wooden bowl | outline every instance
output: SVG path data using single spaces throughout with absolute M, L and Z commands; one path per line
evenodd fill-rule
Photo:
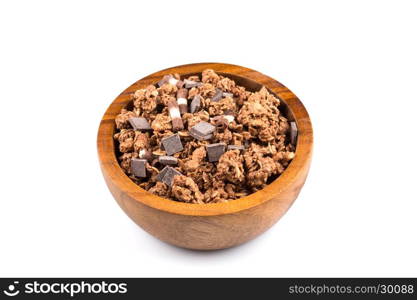
M 206 250 L 223 249 L 241 244 L 254 238 L 268 229 L 286 212 L 297 197 L 306 179 L 312 155 L 313 136 L 311 123 L 307 112 L 300 100 L 287 88 L 275 80 L 256 71 L 241 66 L 218 63 L 198 63 L 169 68 L 150 75 L 134 83 L 119 95 L 111 104 L 105 113 L 100 124 L 97 143 L 99 160 L 105 180 L 112 194 L 120 206 L 129 217 L 146 231 L 163 241 L 177 246 L 191 249 Z M 240 85 L 245 86 L 248 90 L 257 91 L 264 85 L 280 99 L 282 103 L 280 107 L 291 121 L 295 121 L 298 128 L 298 137 L 295 157 L 285 171 L 274 181 L 263 189 L 246 197 L 224 203 L 202 204 L 190 204 L 169 200 L 152 194 L 137 186 L 123 171 L 117 161 L 113 136 L 115 132 L 115 118 L 120 112 L 122 108 L 131 105 L 130 95 L 136 90 L 158 82 L 165 74 L 178 73 L 182 76 L 200 73 L 207 68 L 213 69 L 218 73 L 232 78 Z

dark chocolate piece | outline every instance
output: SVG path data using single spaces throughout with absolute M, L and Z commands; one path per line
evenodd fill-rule
M 165 167 L 160 171 L 156 177 L 156 178 L 158 181 L 162 181 L 165 175 L 168 170 L 169 167 L 167 166 Z
M 175 153 L 179 152 L 183 150 L 183 146 L 180 138 L 178 134 L 175 134 L 170 136 L 162 138 L 161 142 L 166 152 L 169 156 Z
M 223 95 L 223 94 L 222 90 L 218 89 L 216 89 L 216 93 L 215 94 L 212 98 L 211 101 L 216 102 L 217 102 L 222 99 Z
M 171 186 L 174 178 L 174 176 L 178 175 L 182 175 L 182 174 L 173 168 L 168 166 L 167 166 L 156 176 L 157 180 L 161 181 L 168 185 L 169 186 Z
M 195 95 L 190 105 L 190 112 L 193 113 L 197 112 L 200 109 L 201 105 L 201 96 L 199 95 Z
M 211 134 L 215 131 L 216 127 L 209 123 L 204 121 L 201 121 L 195 125 L 192 128 L 191 126 L 190 132 L 194 133 L 196 135 L 201 136 L 205 136 Z
M 184 129 L 183 121 L 182 120 L 181 115 L 177 101 L 173 100 L 175 99 L 170 99 L 168 103 L 168 108 L 170 116 L 172 121 L 173 129 L 175 131 L 180 131 L 180 130 Z
M 147 160 L 145 159 L 141 159 L 133 158 L 131 161 L 131 169 L 133 174 L 138 177 L 146 177 L 146 166 Z
M 198 135 L 190 131 L 189 132 L 190 136 L 194 137 L 196 139 L 201 140 L 199 141 L 207 140 L 211 139 L 213 135 L 211 134 L 210 134 L 203 136 Z
M 180 172 L 173 168 L 169 167 L 169 168 L 162 180 L 164 183 L 171 187 L 173 182 L 174 177 L 177 175 L 183 175 Z
M 234 94 L 233 96 L 233 93 L 223 92 L 222 95 L 224 97 L 228 97 L 233 98 Z
M 181 85 L 178 87 L 182 87 L 180 81 L 181 80 L 176 79 L 173 75 L 169 74 L 170 75 L 166 75 L 156 84 L 160 87 L 165 84 L 168 83 L 172 84 L 172 85 L 176 86 Z
M 217 143 L 213 144 L 210 144 L 206 146 L 209 162 L 215 162 L 219 160 L 221 156 L 225 151 L 226 145 L 225 143 Z
M 241 145 L 228 145 L 227 148 L 227 150 L 245 150 L 245 146 Z
M 129 118 L 129 120 L 128 120 L 130 124 L 133 128 L 134 130 L 145 131 L 152 130 L 152 129 L 149 123 L 146 118 L 142 117 L 132 117 L 134 118 Z
M 182 120 L 183 119 L 175 118 L 173 119 L 172 120 L 173 130 L 175 131 L 179 131 L 185 128 L 184 127 Z
M 177 158 L 172 156 L 168 156 L 162 155 L 163 156 L 159 156 L 159 159 L 158 157 L 160 163 L 164 165 L 176 165 L 178 163 L 178 159 Z
M 290 141 L 292 145 L 293 143 L 294 147 L 296 144 L 298 132 L 298 130 L 295 122 L 290 122 Z
M 166 75 L 156 84 L 160 87 L 162 86 L 169 81 L 170 78 L 172 78 L 172 75 Z
M 195 138 L 202 141 L 203 140 L 208 140 L 212 138 L 212 133 L 215 131 L 216 127 L 209 123 L 204 121 L 202 121 L 192 127 L 189 131 L 190 135 Z
M 189 88 L 198 87 L 202 85 L 202 83 L 200 82 L 190 80 L 186 79 L 184 81 L 185 84 L 185 88 Z
M 187 113 L 188 109 L 188 103 L 187 99 L 188 95 L 188 90 L 184 88 L 180 88 L 177 92 L 177 103 L 179 107 L 180 114 L 183 115 L 181 114 Z

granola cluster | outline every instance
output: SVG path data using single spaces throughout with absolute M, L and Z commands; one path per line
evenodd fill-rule
M 283 172 L 295 155 L 294 123 L 288 121 L 279 109 L 280 100 L 263 87 L 258 91 L 252 92 L 247 90 L 228 77 L 223 76 L 208 68 L 201 75 L 182 78 L 177 74 L 167 75 L 158 83 L 136 91 L 132 96 L 133 110 L 123 109 L 115 119 L 116 129 L 115 138 L 120 166 L 131 179 L 142 188 L 156 195 L 178 201 L 190 203 L 212 203 L 229 201 L 248 195 L 264 187 Z

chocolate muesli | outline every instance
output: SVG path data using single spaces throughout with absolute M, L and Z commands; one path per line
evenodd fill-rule
M 251 92 L 238 85 L 230 78 L 217 74 L 211 68 L 202 72 L 201 76 L 191 76 L 182 79 L 178 74 L 166 75 L 158 83 L 136 91 L 132 96 L 133 110 L 123 109 L 115 120 L 117 131 L 114 137 L 117 142 L 120 166 L 129 177 L 142 188 L 156 195 L 178 201 L 190 203 L 208 203 L 223 202 L 240 198 L 261 189 L 280 175 L 294 157 L 297 129 L 295 122 L 289 122 L 279 109 L 280 101 L 263 86 L 258 92 Z

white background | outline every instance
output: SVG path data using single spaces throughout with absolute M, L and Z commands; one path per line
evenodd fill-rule
M 0 276 L 417 276 L 416 118 L 417 114 L 417 22 L 415 1 L 206 1 L 2 1 L 0 5 L 0 99 L 1 103 L 0 194 Z M 312 168 L 304 188 L 295 204 L 276 226 L 257 239 L 242 246 L 218 252 L 193 252 L 170 246 L 148 235 L 126 217 L 111 196 L 102 178 L 96 153 L 96 135 L 100 119 L 110 102 L 131 83 L 155 71 L 180 64 L 209 61 L 233 63 L 252 68 L 279 80 L 288 87 L 303 101 L 311 116 L 315 133 L 315 146 Z

